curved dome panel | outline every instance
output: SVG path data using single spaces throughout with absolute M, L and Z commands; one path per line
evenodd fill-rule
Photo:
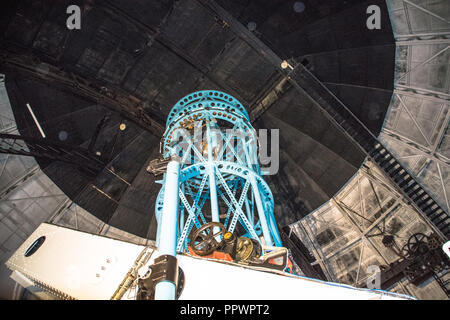
M 6 75 L 8 91 L 21 135 L 40 136 L 24 104 L 30 103 L 49 138 L 96 151 L 107 158 L 105 169 L 92 179 L 77 168 L 62 162 L 37 159 L 46 174 L 76 203 L 106 223 L 139 236 L 155 238 L 156 222 L 153 214 L 155 200 L 159 187 L 145 170 L 149 161 L 159 156 L 159 140 L 171 109 L 181 97 L 198 90 L 220 90 L 237 98 L 247 110 L 255 128 L 280 128 L 280 172 L 267 179 L 274 194 L 277 222 L 283 226 L 298 220 L 328 200 L 354 175 L 364 160 L 364 156 L 318 109 L 310 98 L 291 86 L 261 52 L 252 47 L 225 22 L 218 19 L 202 2 L 193 0 L 152 2 L 141 0 L 132 3 L 116 0 L 83 7 L 83 28 L 71 34 L 64 25 L 64 2 L 35 1 L 32 11 L 23 0 L 4 10 L 4 39 L 7 64 L 0 66 Z M 260 40 L 283 59 L 294 60 L 305 65 L 377 135 L 380 129 L 391 98 L 395 47 L 384 0 L 371 1 L 303 1 L 304 7 L 289 1 L 218 1 L 239 23 L 248 27 Z M 370 3 L 380 5 L 383 23 L 382 30 L 367 30 L 365 21 L 367 16 L 365 10 Z

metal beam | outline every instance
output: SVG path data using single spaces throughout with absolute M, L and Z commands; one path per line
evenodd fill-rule
M 292 87 L 287 78 L 283 77 L 279 80 L 265 92 L 261 98 L 257 99 L 253 105 L 249 108 L 250 112 L 250 118 L 251 122 L 255 122 L 260 117 L 276 103 L 288 90 Z
M 423 90 L 416 89 L 412 89 L 408 86 L 402 86 L 398 84 L 397 84 L 395 89 L 394 90 L 394 94 L 410 97 L 418 99 L 421 99 L 436 102 L 434 103 L 449 104 L 450 102 L 450 95 L 446 95 L 449 96 L 445 98 L 439 96 L 439 93 L 422 89 Z
M 118 88 L 106 88 L 97 83 L 95 79 L 84 78 L 78 75 L 60 70 L 57 66 L 45 63 L 35 56 L 30 54 L 23 55 L 9 52 L 10 51 L 0 50 L 0 67 L 3 69 L 22 72 L 24 74 L 45 83 L 54 84 L 70 92 L 111 109 L 119 113 L 126 118 L 134 122 L 144 129 L 159 137 L 163 136 L 164 126 L 156 120 L 153 119 L 144 109 L 144 102 L 138 98 L 129 94 Z M 47 66 L 46 71 L 42 70 L 42 65 Z
M 17 135 L 5 134 L 0 134 L 0 153 L 17 155 L 30 156 L 49 159 L 74 164 L 90 173 L 96 174 L 105 167 L 106 161 L 85 149 L 75 146 L 68 145 L 63 143 L 51 141 L 47 139 L 21 136 Z
M 403 2 L 418 9 L 423 12 L 436 18 L 448 24 L 450 23 L 450 20 L 447 19 L 429 10 L 425 9 L 425 8 L 414 3 L 408 0 L 403 0 Z
M 396 132 L 383 128 L 382 133 L 396 141 L 402 144 L 406 147 L 413 149 L 413 150 L 418 153 L 414 156 L 424 156 L 428 158 L 443 164 L 444 165 L 450 166 L 450 160 L 435 151 L 430 150 L 424 147 Z M 436 139 L 440 142 L 442 138 L 440 139 Z
M 175 55 L 180 59 L 189 65 L 212 83 L 220 88 L 222 88 L 232 94 L 236 95 L 235 90 L 219 79 L 211 70 L 213 70 L 215 62 L 220 61 L 220 56 L 222 53 L 215 57 L 214 62 L 208 65 L 204 65 L 197 57 L 179 46 L 178 44 L 162 34 L 161 30 L 171 14 L 172 10 L 162 19 L 157 29 L 136 19 L 117 6 L 109 2 L 101 2 L 97 4 L 109 13 L 117 17 L 125 19 L 130 23 L 143 32 L 147 33 L 148 36 L 152 42 L 157 43 Z M 151 46 L 146 46 L 147 51 Z
M 8 193 L 17 188 L 20 184 L 24 182 L 39 172 L 40 172 L 40 169 L 38 165 L 29 168 L 20 176 L 6 186 L 1 190 L 0 191 L 0 199 L 3 199 Z
M 443 210 L 437 203 L 403 167 L 365 124 L 349 110 L 347 106 L 340 100 L 316 77 L 304 66 L 296 63 L 282 70 L 281 59 L 275 53 L 258 38 L 222 8 L 213 1 L 196 0 L 214 14 L 223 19 L 240 38 L 245 41 L 264 58 L 275 66 L 279 71 L 285 75 L 296 89 L 306 95 L 336 127 L 348 137 L 350 141 L 354 144 L 379 167 L 387 179 L 407 198 L 411 200 L 413 207 L 432 223 L 436 225 L 437 231 L 441 238 L 446 239 L 450 238 L 450 218 L 444 215 Z M 416 197 L 420 190 L 422 196 Z M 411 193 L 411 186 L 418 186 L 413 188 Z M 444 52 L 448 47 L 438 53 Z
M 211 12 L 211 14 L 220 19 L 240 38 L 256 51 L 263 57 L 270 62 L 280 70 L 281 70 L 281 65 L 282 59 L 276 54 L 266 45 L 249 30 L 245 27 L 231 15 L 214 1 L 210 0 L 197 0 L 197 2 Z
M 418 40 L 422 40 L 422 39 L 426 40 L 431 38 L 432 39 L 437 39 L 441 38 L 444 39 L 449 36 L 450 36 L 450 31 L 431 31 L 429 32 L 420 32 L 416 33 L 400 34 L 396 35 L 396 40 L 399 41 L 407 41 L 416 39 Z

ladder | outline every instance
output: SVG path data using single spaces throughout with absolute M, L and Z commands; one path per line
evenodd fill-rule
M 372 132 L 316 77 L 303 64 L 292 61 L 282 68 L 282 59 L 250 31 L 234 18 L 214 1 L 199 0 L 199 3 L 217 17 L 225 21 L 232 31 L 248 44 L 282 73 L 297 90 L 309 96 L 314 104 L 347 136 L 369 157 L 385 172 L 387 177 L 398 190 L 402 194 L 408 199 L 416 210 L 422 214 L 443 240 L 450 239 L 450 217 L 437 203 L 378 140 Z
M 378 139 L 338 98 L 307 69 L 302 64 L 298 64 L 288 75 L 290 82 L 301 91 L 308 95 L 329 119 L 365 153 L 386 175 L 393 184 L 411 203 L 439 232 L 441 237 L 447 240 L 450 238 L 450 216 L 439 205 L 433 198 L 413 177 L 382 144 Z
M 445 293 L 446 294 L 449 299 L 450 297 L 450 277 L 447 277 L 447 279 L 444 279 L 446 275 L 447 275 L 450 273 L 450 269 L 448 268 L 446 268 L 446 269 L 439 273 L 433 273 L 433 276 L 436 281 Z

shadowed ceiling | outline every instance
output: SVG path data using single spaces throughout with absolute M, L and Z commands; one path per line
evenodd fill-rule
M 160 187 L 153 176 L 144 171 L 148 161 L 158 157 L 160 135 L 169 111 L 179 98 L 196 90 L 217 89 L 235 96 L 252 113 L 255 128 L 280 128 L 280 169 L 277 175 L 267 177 L 275 199 L 275 212 L 279 225 L 283 226 L 298 220 L 331 198 L 355 173 L 364 159 L 363 155 L 317 108 L 309 98 L 285 82 L 277 69 L 229 27 L 229 22 L 224 21 L 212 11 L 205 0 L 149 1 L 142 0 L 80 1 L 10 1 L 2 4 L 1 21 L 1 72 L 6 74 L 6 84 L 19 131 L 22 135 L 39 137 L 39 133 L 25 106 L 30 103 L 48 138 L 73 145 L 88 147 L 100 121 L 106 120 L 92 151 L 100 151 L 109 164 L 95 177 L 88 176 L 77 168 L 61 162 L 37 158 L 43 171 L 75 202 L 102 220 L 116 227 L 140 236 L 155 238 L 154 202 Z M 304 64 L 377 135 L 392 97 L 395 46 L 386 7 L 383 1 L 304 1 L 304 11 L 293 1 L 250 1 L 217 1 L 233 17 L 235 22 L 247 27 L 282 59 L 293 59 Z M 366 29 L 366 7 L 372 4 L 380 5 L 382 13 L 382 30 Z M 81 30 L 68 30 L 66 26 L 66 7 L 77 3 L 82 9 Z M 259 106 L 276 89 L 277 95 L 265 112 L 257 112 Z M 126 123 L 126 131 L 119 130 L 119 123 Z

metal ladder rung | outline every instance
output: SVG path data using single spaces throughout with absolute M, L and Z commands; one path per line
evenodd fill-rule
M 446 221 L 443 227 L 440 228 L 443 233 L 450 231 L 450 222 L 447 218 L 445 221 Z
M 435 225 L 439 228 L 441 228 L 443 226 L 447 228 L 449 225 L 450 227 L 450 220 L 447 218 L 442 219 L 440 222 L 435 223 L 437 224 Z
M 416 199 L 418 200 L 422 197 L 430 196 L 417 184 L 415 186 L 413 183 L 413 185 L 406 188 L 405 193 L 412 199 Z M 417 200 L 413 200 L 415 201 Z
M 428 198 L 414 202 L 420 207 L 421 207 L 428 204 L 428 202 L 431 206 L 431 204 L 434 204 L 434 202 L 432 198 L 428 196 Z M 432 202 L 430 203 L 429 203 L 430 201 Z
M 426 197 L 429 197 L 429 195 L 422 190 L 424 189 L 419 189 L 421 190 L 416 190 L 408 193 L 408 195 L 412 200 L 416 202 L 417 201 L 422 200 Z
M 436 214 L 435 212 L 437 211 L 439 207 L 434 203 L 430 203 L 432 204 L 425 204 L 419 205 L 419 207 L 428 217 L 434 214 Z
M 405 172 L 407 171 L 402 168 L 402 170 L 400 170 L 397 174 L 392 176 L 392 179 L 396 182 L 398 183 L 403 180 L 407 173 Z
M 389 175 L 391 177 L 395 176 L 399 171 L 403 170 L 403 169 L 400 164 L 397 163 L 397 164 L 391 167 L 392 168 L 387 168 L 386 171 Z
M 436 218 L 430 220 L 437 226 L 440 225 L 443 220 L 444 222 L 445 217 L 444 220 L 441 215 L 440 217 L 436 217 Z
M 424 201 L 430 199 L 428 198 L 432 198 L 429 195 L 425 193 L 426 194 L 421 194 L 419 195 L 415 193 L 414 193 L 411 195 L 408 194 L 408 195 L 410 198 L 411 199 L 415 202 Z
M 381 145 L 382 144 L 377 143 L 369 153 L 370 156 L 372 157 L 379 153 L 380 153 L 381 150 L 385 150 L 384 149 Z
M 447 215 L 443 210 L 439 208 L 440 209 L 438 209 L 433 212 L 429 214 L 426 215 L 431 219 L 434 219 L 438 217 L 440 217 L 444 214 Z
M 387 157 L 379 163 L 381 167 L 385 170 L 385 168 L 389 165 L 393 163 L 391 162 L 395 162 L 395 160 L 392 156 L 388 156 L 390 157 Z
M 383 148 L 377 152 L 376 153 L 374 156 L 374 159 L 376 159 L 380 157 L 381 156 L 386 157 L 386 155 L 390 155 L 385 148 Z
M 411 191 L 411 194 L 414 193 L 418 191 L 422 191 L 423 189 L 417 184 L 413 184 L 404 189 L 405 192 L 409 194 Z
M 403 179 L 403 181 L 399 181 L 398 183 L 399 187 L 403 190 L 408 186 L 409 186 L 415 182 L 410 178 L 412 177 L 407 178 Z
M 347 131 L 347 132 L 351 137 L 355 137 L 356 136 L 358 132 L 352 128 L 349 128 Z

